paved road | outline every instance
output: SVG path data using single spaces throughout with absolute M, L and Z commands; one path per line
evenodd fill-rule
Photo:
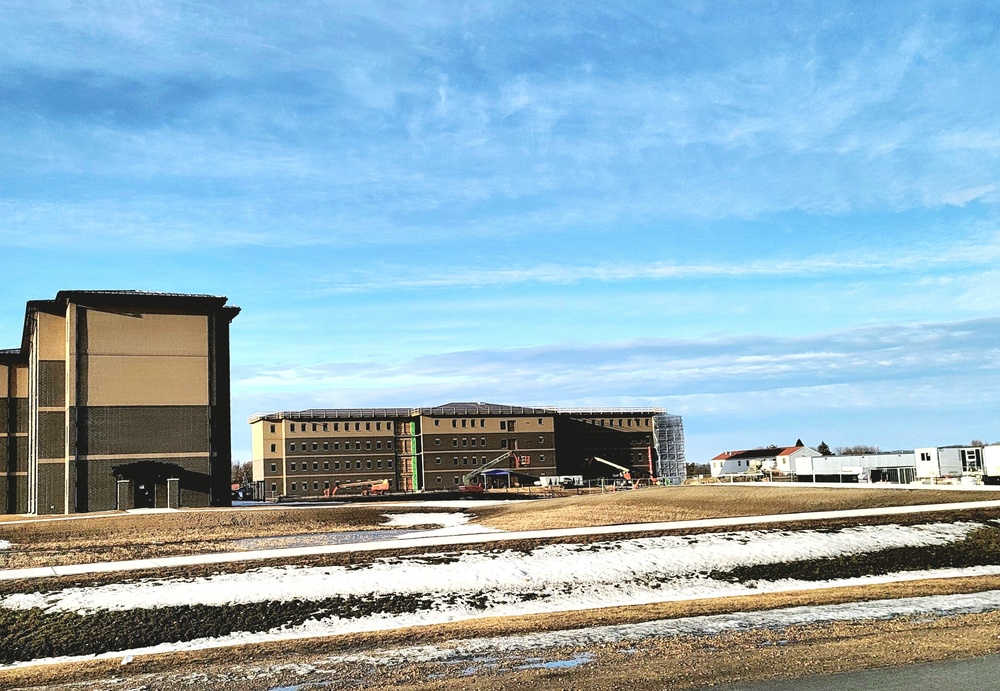
M 990 691 L 1000 688 L 1000 655 L 981 658 L 868 670 L 855 672 L 798 679 L 710 687 L 710 691 Z
M 350 552 L 379 551 L 417 547 L 483 544 L 507 541 L 547 539 L 572 536 L 625 535 L 633 533 L 724 527 L 746 529 L 764 525 L 837 519 L 967 510 L 983 508 L 1000 508 L 1000 500 L 830 511 L 720 518 L 577 528 L 507 532 L 481 528 L 482 532 L 465 531 L 460 535 L 403 538 L 390 543 L 384 541 L 364 543 L 191 555 L 175 557 L 6 570 L 0 571 L 0 580 L 28 579 L 89 573 L 113 572 L 283 558 Z

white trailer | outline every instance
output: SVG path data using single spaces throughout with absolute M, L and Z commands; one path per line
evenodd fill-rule
M 982 448 L 983 471 L 985 480 L 993 484 L 1000 484 L 1000 445 L 989 445 Z
M 934 480 L 946 478 L 959 478 L 963 476 L 977 476 L 983 474 L 983 460 L 982 449 L 978 447 L 926 447 L 915 449 L 917 478 Z

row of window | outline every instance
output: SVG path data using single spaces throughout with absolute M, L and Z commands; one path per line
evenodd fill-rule
M 475 456 L 469 457 L 464 455 L 461 460 L 461 465 L 468 466 L 468 465 L 477 466 L 487 462 L 488 457 L 483 455 L 481 461 Z M 453 466 L 459 466 L 459 456 L 453 456 Z M 442 465 L 442 460 L 440 456 L 435 456 L 435 465 Z M 538 458 L 539 462 L 545 462 L 545 454 L 539 454 Z
M 477 426 L 477 419 L 451 419 L 452 428 L 456 428 L 460 425 L 463 428 L 469 427 L 474 428 Z M 500 430 L 514 429 L 515 424 L 515 420 L 500 420 Z M 478 425 L 481 429 L 486 427 L 486 419 L 481 419 L 478 419 Z M 434 426 L 440 426 L 441 419 L 434 419 Z M 537 424 L 543 425 L 543 418 L 537 418 Z
M 633 427 L 633 421 L 635 427 L 650 427 L 650 421 L 648 418 L 644 419 L 634 418 L 624 419 L 620 418 L 610 419 L 592 419 L 587 419 L 588 423 L 605 427 Z
M 373 462 L 371 459 L 363 460 L 358 460 L 354 461 L 354 469 L 362 469 L 362 462 L 367 469 L 373 469 Z M 343 463 L 343 470 L 352 470 L 352 461 L 346 459 Z M 341 460 L 332 461 L 333 470 L 337 471 L 341 470 Z M 322 461 L 322 469 L 329 472 L 331 465 L 331 461 Z M 310 463 L 306 462 L 301 462 L 301 472 L 308 472 Z M 393 468 L 393 459 L 385 459 L 385 466 L 388 470 Z M 289 462 L 289 472 L 295 472 L 297 469 L 297 462 Z M 314 471 L 319 471 L 320 462 L 313 461 L 310 468 Z M 375 468 L 380 469 L 383 467 L 383 459 L 375 459 Z M 277 463 L 270 463 L 270 473 L 277 473 Z
M 462 438 L 452 437 L 452 447 L 458 447 L 460 441 L 462 447 L 470 447 L 474 448 L 478 445 L 484 448 L 487 448 L 487 440 L 484 436 L 478 440 L 474 437 L 470 438 Z M 441 446 L 442 442 L 440 437 L 434 437 L 434 446 Z M 540 435 L 538 438 L 539 445 L 543 445 L 545 442 L 544 436 Z M 501 440 L 501 448 L 507 448 L 508 440 Z
M 289 452 L 295 452 L 299 449 L 302 453 L 310 450 L 310 443 L 306 442 L 297 443 L 295 442 L 289 442 Z M 332 448 L 335 452 L 341 450 L 341 441 L 332 441 Z M 364 450 L 373 450 L 373 442 L 367 439 L 364 443 Z M 383 448 L 383 440 L 376 440 L 374 443 L 374 450 L 380 450 Z M 362 441 L 356 439 L 353 443 L 354 450 L 362 450 Z M 351 449 L 352 440 L 347 440 L 343 442 L 343 450 L 347 451 Z M 331 450 L 331 442 L 325 440 L 322 444 L 322 450 L 327 451 Z M 311 442 L 311 451 L 319 451 L 319 442 Z M 393 444 L 392 440 L 385 440 L 385 449 L 393 449 Z M 271 444 L 271 452 L 276 452 L 276 444 Z
M 340 431 L 340 427 L 341 423 L 337 422 L 330 423 L 325 422 L 321 423 L 289 423 L 289 431 L 293 432 L 297 431 L 304 432 L 308 432 L 311 425 L 311 432 L 329 432 L 331 424 L 333 431 Z M 363 423 L 365 431 L 371 431 L 373 423 L 375 431 L 381 431 L 384 423 L 386 431 L 392 431 L 392 421 L 382 421 L 359 423 L 343 422 L 343 431 L 350 431 L 352 423 L 354 426 L 354 431 L 360 431 Z M 276 425 L 271 423 L 270 428 L 271 434 L 276 433 Z

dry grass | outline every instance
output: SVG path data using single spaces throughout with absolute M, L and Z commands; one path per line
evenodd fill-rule
M 380 504 L 352 505 L 294 509 L 227 509 L 147 514 L 116 514 L 64 520 L 50 520 L 34 522 L 8 521 L 0 523 L 0 539 L 14 543 L 12 549 L 0 551 L 0 568 L 19 568 L 102 561 L 110 561 L 223 551 L 240 551 L 239 539 L 376 529 L 385 528 L 385 513 L 440 511 L 435 509 L 388 507 Z
M 550 529 L 728 517 L 794 513 L 812 511 L 844 510 L 987 500 L 1000 500 L 1000 493 L 987 491 L 908 490 L 840 489 L 801 487 L 775 487 L 703 485 L 699 486 L 657 487 L 631 491 L 584 495 L 541 501 L 478 507 L 469 510 L 477 522 L 487 526 L 512 531 Z

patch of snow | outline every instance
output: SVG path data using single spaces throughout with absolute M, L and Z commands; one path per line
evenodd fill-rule
M 388 514 L 389 522 L 384 525 L 391 527 L 405 528 L 423 525 L 438 525 L 442 527 L 438 529 L 411 532 L 400 536 L 400 539 L 411 539 L 415 537 L 454 536 L 494 532 L 503 532 L 496 529 L 490 528 L 469 522 L 469 517 L 462 513 L 412 513 Z
M 390 594 L 489 594 L 489 611 L 497 615 L 522 613 L 524 593 L 538 593 L 535 603 L 545 611 L 601 607 L 751 592 L 750 586 L 709 579 L 704 574 L 749 565 L 768 564 L 878 551 L 892 548 L 944 545 L 960 540 L 981 523 L 938 523 L 912 526 L 887 525 L 854 527 L 836 531 L 756 531 L 618 540 L 581 544 L 546 544 L 527 552 L 462 552 L 446 563 L 415 558 L 383 558 L 359 567 L 269 567 L 197 578 L 167 578 L 51 591 L 13 594 L 0 598 L 0 607 L 23 610 L 37 608 L 47 611 L 96 612 L 202 604 L 216 606 L 294 599 L 313 600 L 353 596 L 366 597 Z
M 12 547 L 12 543 L 8 541 L 4 540 L 0 540 L 0 550 L 6 550 L 11 548 Z

